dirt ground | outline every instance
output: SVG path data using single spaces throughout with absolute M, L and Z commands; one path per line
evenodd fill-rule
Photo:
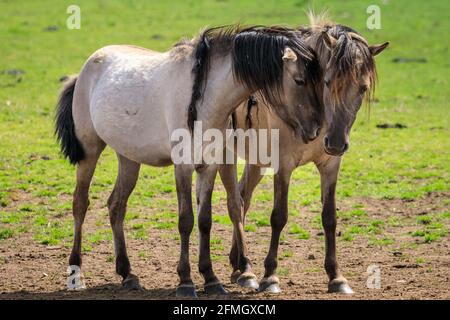
M 213 235 L 222 239 L 223 249 L 213 264 L 214 270 L 230 293 L 227 297 L 207 296 L 203 294 L 202 281 L 195 264 L 198 258 L 197 234 L 192 234 L 191 263 L 193 280 L 197 285 L 200 299 L 218 298 L 239 299 L 450 299 L 450 242 L 448 237 L 429 243 L 424 243 L 407 233 L 418 228 L 411 225 L 392 227 L 387 226 L 384 230 L 385 235 L 394 239 L 394 243 L 387 246 L 370 245 L 366 237 L 357 237 L 352 241 L 343 241 L 342 236 L 338 237 L 338 261 L 355 294 L 348 296 L 326 293 L 327 278 L 323 268 L 324 246 L 321 233 L 311 228 L 311 239 L 303 240 L 289 236 L 281 243 L 279 252 L 289 251 L 294 254 L 279 261 L 279 269 L 288 271 L 280 275 L 282 293 L 278 295 L 260 294 L 240 288 L 229 281 L 231 270 L 228 264 L 227 255 L 230 247 L 231 227 L 213 222 Z M 134 240 L 129 237 L 127 244 L 133 273 L 139 276 L 143 291 L 132 292 L 121 289 L 119 276 L 115 275 L 114 263 L 111 258 L 113 244 L 105 241 L 97 245 L 83 256 L 83 279 L 87 289 L 77 292 L 66 290 L 66 271 L 70 249 L 66 246 L 49 246 L 39 245 L 27 234 L 2 241 L 0 247 L 0 299 L 173 299 L 178 278 L 176 271 L 179 243 L 172 235 L 178 231 L 153 229 L 147 240 Z M 419 200 L 410 201 L 361 199 L 371 217 L 385 221 L 394 215 L 405 218 L 418 216 L 427 213 L 448 211 L 450 207 L 441 200 L 447 198 L 450 194 L 433 194 Z M 255 274 L 260 278 L 263 274 L 263 260 L 267 251 L 270 232 L 270 227 L 263 227 L 247 234 L 250 253 Z M 381 268 L 381 289 L 370 289 L 366 287 L 367 267 L 374 264 Z M 86 233 L 95 230 L 95 215 L 89 211 L 84 228 Z M 297 219 L 300 226 L 305 219 L 312 219 L 313 213 L 304 209 Z M 142 251 L 149 252 L 145 259 L 137 253 Z M 346 202 L 339 204 L 342 210 L 346 208 Z M 338 221 L 338 234 L 342 228 Z

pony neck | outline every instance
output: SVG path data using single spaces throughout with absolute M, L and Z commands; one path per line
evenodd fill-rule
M 231 53 L 224 56 L 217 56 L 212 58 L 208 79 L 203 96 L 197 106 L 198 112 L 198 116 L 197 120 L 202 122 L 203 129 L 216 128 L 220 130 L 226 129 L 230 116 L 239 105 L 239 104 L 250 96 L 252 92 L 243 84 L 236 80 L 233 74 Z

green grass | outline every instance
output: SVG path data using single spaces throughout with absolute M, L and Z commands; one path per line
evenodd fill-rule
M 353 225 L 349 225 L 343 234 L 343 239 L 346 241 L 354 241 L 355 236 L 359 235 L 364 236 L 375 235 L 379 235 L 382 233 L 384 222 L 379 220 L 374 220 L 364 224 L 360 223 Z M 372 238 L 369 243 L 380 245 L 384 245 L 392 243 L 390 239 L 382 238 L 384 239 Z
M 287 268 L 279 267 L 277 270 L 277 274 L 280 276 L 286 277 L 289 276 L 289 269 Z
M 448 230 L 441 224 L 439 224 L 432 227 L 418 230 L 413 232 L 412 235 L 414 237 L 418 237 L 422 239 L 425 243 L 427 243 L 440 240 L 442 238 L 447 236 L 448 232 Z
M 297 238 L 300 239 L 306 240 L 310 238 L 310 233 L 307 231 L 303 229 L 298 225 L 296 224 L 292 224 L 289 229 L 289 234 L 293 234 L 296 235 Z
M 293 256 L 294 254 L 294 252 L 290 250 L 287 250 L 283 251 L 280 258 L 289 258 Z
M 257 229 L 258 228 L 254 225 L 248 224 L 246 224 L 244 228 L 245 231 L 248 232 L 255 232 Z
M 379 238 L 373 237 L 375 238 L 371 238 L 368 242 L 370 245 L 381 246 L 379 247 L 386 246 L 390 245 L 394 243 L 394 240 L 390 238 L 384 238 L 386 237 Z
M 74 169 L 61 156 L 53 135 L 53 114 L 62 76 L 78 73 L 87 57 L 95 50 L 108 44 L 129 43 L 157 50 L 166 50 L 183 36 L 192 37 L 205 25 L 222 25 L 239 21 L 255 24 L 286 24 L 295 25 L 307 23 L 304 12 L 310 3 L 304 0 L 252 1 L 248 0 L 152 1 L 119 0 L 101 1 L 76 1 L 81 8 L 82 22 L 80 31 L 65 29 L 66 9 L 72 1 L 0 1 L 0 240 L 13 237 L 23 232 L 30 232 L 37 242 L 50 245 L 70 242 L 72 235 L 71 196 L 75 183 Z M 340 220 L 350 224 L 343 234 L 343 239 L 350 240 L 357 236 L 370 236 L 374 244 L 386 245 L 390 241 L 378 233 L 387 227 L 399 227 L 407 222 L 394 216 L 384 223 L 369 220 L 362 197 L 381 199 L 416 199 L 430 193 L 450 190 L 449 131 L 448 103 L 450 99 L 448 57 L 448 31 L 450 27 L 447 2 L 439 0 L 421 1 L 398 0 L 386 2 L 375 0 L 354 0 L 344 1 L 314 0 L 316 10 L 328 8 L 333 19 L 358 30 L 372 43 L 391 42 L 391 48 L 376 58 L 379 77 L 376 102 L 372 105 L 370 119 L 366 110 L 361 111 L 352 131 L 350 151 L 344 158 L 337 190 L 338 201 L 347 200 L 354 203 L 351 210 L 337 213 Z M 130 236 L 135 239 L 146 239 L 152 228 L 174 230 L 173 239 L 179 239 L 176 230 L 177 208 L 173 169 L 143 167 L 137 187 L 130 198 L 126 220 Z M 318 214 L 309 225 L 320 230 L 320 182 L 315 167 L 310 164 L 294 172 L 289 197 L 291 215 L 301 217 L 301 205 Z M 103 203 L 112 189 L 117 171 L 116 157 L 111 149 L 107 149 L 100 159 L 91 188 L 91 200 Z M 265 207 L 249 212 L 247 231 L 254 232 L 269 225 L 272 194 L 272 178 L 266 177 L 255 193 L 255 201 Z M 437 225 L 449 220 L 449 212 L 443 212 L 436 218 L 418 217 L 415 237 L 427 242 L 439 240 L 448 234 L 446 227 Z M 381 6 L 382 29 L 370 31 L 365 28 L 366 9 L 371 3 Z M 106 214 L 98 218 L 99 233 L 87 236 L 89 247 L 111 238 L 102 227 L 109 222 Z M 310 233 L 294 224 L 287 229 L 293 236 L 308 240 Z M 394 57 L 427 58 L 427 63 L 392 63 Z M 214 212 L 213 222 L 231 226 L 227 212 Z M 406 129 L 377 129 L 376 123 L 405 123 Z M 225 192 L 214 192 L 212 205 L 225 202 Z M 10 75 L 1 71 L 12 69 L 23 70 L 24 74 Z M 52 24 L 60 28 L 53 32 L 43 31 Z M 22 202 L 16 207 L 17 197 Z
M 41 244 L 48 245 L 57 245 L 61 243 L 61 241 L 70 237 L 73 235 L 73 227 L 71 221 L 66 221 L 63 223 L 59 221 L 55 221 L 49 223 L 48 225 L 37 229 L 34 237 L 36 241 Z
M 11 229 L 0 229 L 0 240 L 5 239 L 7 239 L 13 237 L 14 233 Z

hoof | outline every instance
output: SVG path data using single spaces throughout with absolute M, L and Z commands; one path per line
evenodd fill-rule
M 241 271 L 239 270 L 235 270 L 230 277 L 230 282 L 233 283 L 237 283 L 238 278 L 241 276 Z
M 328 292 L 331 293 L 338 293 L 349 294 L 353 294 L 354 292 L 348 284 L 346 280 L 336 279 L 331 281 L 330 281 L 328 285 Z
M 142 290 L 141 286 L 140 286 L 138 277 L 134 275 L 130 274 L 122 282 L 122 286 L 124 289 L 131 290 Z
M 260 283 L 260 285 L 258 291 L 259 292 L 267 292 L 273 294 L 277 294 L 281 293 L 281 289 L 278 283 L 271 283 L 273 284 L 265 283 Z
M 281 293 L 281 289 L 279 284 L 279 280 L 276 276 L 272 276 L 268 278 L 264 278 L 260 283 L 259 287 L 258 292 L 267 292 L 272 294 L 276 294 Z
M 209 284 L 205 285 L 204 288 L 206 294 L 211 295 L 227 295 L 228 293 L 228 292 L 219 281 L 219 283 L 215 282 L 217 283 Z
M 244 288 L 249 288 L 257 290 L 259 287 L 259 285 L 256 276 L 250 273 L 243 273 L 238 277 L 236 282 L 237 282 L 238 285 Z
M 176 290 L 176 297 L 179 298 L 189 298 L 194 299 L 198 298 L 196 293 L 195 286 L 192 284 L 181 284 L 183 285 L 179 285 Z

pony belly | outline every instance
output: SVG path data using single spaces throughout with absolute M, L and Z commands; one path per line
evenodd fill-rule
M 131 93 L 127 96 L 134 95 L 134 100 L 128 99 L 117 96 L 111 96 L 107 99 L 100 99 L 95 102 L 91 111 L 93 123 L 96 131 L 100 138 L 117 152 L 122 155 L 136 162 L 156 166 L 171 165 L 170 141 L 164 113 L 160 109 L 149 106 L 143 101 L 137 101 L 140 94 L 142 97 L 142 92 Z
M 170 150 L 170 146 L 164 142 L 164 138 L 157 141 L 153 139 L 146 139 L 146 134 L 139 135 L 139 134 L 127 132 L 126 130 L 117 130 L 116 132 L 110 133 L 106 136 L 100 133 L 99 135 L 113 150 L 129 159 L 139 163 L 154 166 L 167 166 L 172 164 Z
M 144 164 L 152 166 L 161 167 L 168 166 L 173 164 L 170 154 L 161 148 L 158 149 L 158 145 L 149 145 L 141 148 L 136 152 L 133 152 L 122 154 L 126 157 L 138 163 Z M 118 152 L 121 154 L 123 153 Z

